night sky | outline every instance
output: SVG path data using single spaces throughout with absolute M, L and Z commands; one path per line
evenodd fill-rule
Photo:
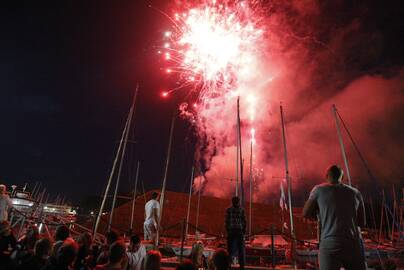
M 160 42 L 162 34 L 170 25 L 169 21 L 149 6 L 147 1 L 127 1 L 55 1 L 45 4 L 25 5 L 17 1 L 14 5 L 0 8 L 0 85 L 0 183 L 23 185 L 27 182 L 32 189 L 36 182 L 41 182 L 54 197 L 58 194 L 65 195 L 67 199 L 76 203 L 85 196 L 101 194 L 106 183 L 118 143 L 137 83 L 140 87 L 135 117 L 134 142 L 130 144 L 120 191 L 126 194 L 131 187 L 131 177 L 137 159 L 142 160 L 141 177 L 147 189 L 160 188 L 168 139 L 170 120 L 176 104 L 182 97 L 178 95 L 169 99 L 162 99 L 160 95 L 162 89 L 172 86 L 174 82 L 163 74 L 160 57 L 156 53 L 156 47 Z M 189 179 L 193 154 L 193 140 L 192 131 L 186 121 L 178 119 L 176 126 L 172 161 L 169 175 L 168 190 L 185 191 Z M 359 66 L 357 70 L 371 70 L 376 74 L 387 68 L 403 66 L 401 41 L 403 37 L 402 29 L 395 24 L 401 20 L 399 12 L 393 12 L 397 5 L 392 5 L 386 9 L 386 15 L 373 22 L 384 25 L 369 25 L 368 30 L 377 27 L 385 32 L 389 46 L 384 45 L 385 60 L 379 58 L 365 66 Z M 361 9 L 353 9 L 354 13 L 342 12 L 341 20 L 351 20 L 360 15 Z M 172 3 L 153 1 L 154 6 L 166 11 Z M 370 14 L 384 13 L 383 7 L 371 4 L 369 8 L 374 9 Z M 351 10 L 348 4 L 343 9 Z M 352 77 L 359 75 L 352 72 Z M 386 16 L 392 14 L 397 17 Z
M 18 5 L 1 9 L 1 73 L 0 111 L 1 133 L 0 138 L 1 160 L 0 178 L 3 183 L 22 185 L 27 181 L 31 190 L 36 181 L 41 181 L 54 197 L 59 193 L 74 201 L 86 195 L 100 194 L 105 185 L 137 82 L 140 86 L 135 119 L 136 144 L 129 145 L 128 162 L 134 165 L 138 158 L 142 161 L 141 175 L 147 189 L 159 187 L 162 178 L 169 126 L 175 100 L 162 100 L 159 94 L 167 83 L 161 74 L 159 60 L 155 48 L 167 22 L 141 1 L 120 1 L 114 4 L 110 1 L 77 2 L 59 1 L 52 4 L 32 6 Z M 186 124 L 179 121 L 174 149 L 180 150 L 173 161 L 177 177 L 167 185 L 182 191 L 186 168 L 190 166 L 188 147 L 184 139 L 187 129 Z M 128 177 L 122 180 L 122 192 L 131 186 Z

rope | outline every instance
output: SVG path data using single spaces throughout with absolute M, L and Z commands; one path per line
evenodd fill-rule
M 220 235 L 214 234 L 208 232 L 203 229 L 199 228 L 201 227 L 196 227 L 196 226 L 190 223 L 187 224 L 194 229 L 203 233 L 207 235 L 213 236 L 219 239 L 224 239 L 224 237 Z

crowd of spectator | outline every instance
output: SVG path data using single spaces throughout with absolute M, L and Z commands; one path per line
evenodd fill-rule
M 103 245 L 93 243 L 92 235 L 89 233 L 83 233 L 74 239 L 71 235 L 69 227 L 65 225 L 58 226 L 51 238 L 40 235 L 37 226 L 31 226 L 26 228 L 24 234 L 20 239 L 16 239 L 8 221 L 6 220 L 0 222 L 0 270 L 93 270 L 160 270 L 162 267 L 161 263 L 162 255 L 158 250 L 154 249 L 147 250 L 145 246 L 138 235 L 132 235 L 127 243 L 116 233 L 111 231 L 105 235 L 106 241 Z M 226 270 L 230 268 L 230 258 L 226 250 L 219 248 L 209 260 L 204 255 L 204 251 L 202 243 L 195 243 L 192 247 L 191 255 L 187 258 L 181 260 L 175 268 L 181 270 L 200 270 L 204 269 L 221 270 Z

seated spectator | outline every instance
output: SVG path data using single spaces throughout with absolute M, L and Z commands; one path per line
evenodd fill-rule
M 128 261 L 128 270 L 141 270 L 141 268 L 143 261 L 146 256 L 146 249 L 144 245 L 142 244 L 139 236 L 135 234 L 131 237 L 130 241 L 130 245 L 127 253 Z
M 11 261 L 10 256 L 13 250 L 15 250 L 17 242 L 11 230 L 9 222 L 5 220 L 5 221 L 0 222 L 0 269 L 9 269 L 11 266 Z
M 45 266 L 42 270 L 72 270 L 73 268 L 73 264 L 76 258 L 78 250 L 78 245 L 74 241 L 67 239 L 58 249 L 55 261 L 50 261 L 50 263 Z
M 34 247 L 34 256 L 33 256 L 23 263 L 17 267 L 17 270 L 39 270 L 43 268 L 46 264 L 50 254 L 51 250 L 51 243 L 49 239 L 45 238 L 44 238 L 37 241 Z
M 63 241 L 70 237 L 70 229 L 65 225 L 60 225 L 56 228 L 55 235 L 55 242 L 59 241 Z
M 143 264 L 142 270 L 160 270 L 161 266 L 161 254 L 159 251 L 155 250 L 150 250 L 147 254 Z
M 108 262 L 109 252 L 111 245 L 119 239 L 119 237 L 117 233 L 113 231 L 109 231 L 108 233 L 107 231 L 106 238 L 107 242 L 106 245 L 104 245 L 97 259 L 97 265 L 102 264 L 104 264 Z
M 47 265 L 56 265 L 57 257 L 59 250 L 63 244 L 65 242 L 60 240 L 59 240 L 52 245 L 51 254 L 48 260 Z
M 26 232 L 19 240 L 17 244 L 17 246 L 14 252 L 12 253 L 11 258 L 13 262 L 14 267 L 18 267 L 23 264 L 25 264 L 33 258 L 34 254 L 34 248 L 35 244 L 39 239 L 39 233 L 38 229 L 36 225 L 32 225 L 27 228 Z
M 87 232 L 80 235 L 77 240 L 79 247 L 77 258 L 74 265 L 74 269 L 79 270 L 84 270 L 93 268 L 92 263 L 92 254 L 91 249 L 92 241 L 92 237 L 90 233 Z
M 193 244 L 190 256 L 190 258 L 193 264 L 196 269 L 206 269 L 208 268 L 208 264 L 207 263 L 206 258 L 203 253 L 204 249 L 203 244 L 200 242 L 195 242 L 197 243 Z
M 19 239 L 19 244 L 23 250 L 33 251 L 36 243 L 39 239 L 39 231 L 37 226 L 35 225 L 31 225 L 33 226 L 29 226 L 24 236 Z
M 109 252 L 108 262 L 105 264 L 101 265 L 97 265 L 95 269 L 98 270 L 125 270 L 127 266 L 126 252 L 126 248 L 124 243 L 120 241 L 117 241 L 111 245 Z
M 95 268 L 95 267 L 97 264 L 97 260 L 101 252 L 101 248 L 100 245 L 96 244 L 93 244 L 91 248 L 91 251 L 90 260 L 89 264 L 91 268 Z
M 181 263 L 177 265 L 176 270 L 196 270 L 199 268 L 196 268 L 192 261 L 188 259 L 184 259 Z
M 227 251 L 223 249 L 217 249 L 213 255 L 212 259 L 213 265 L 215 270 L 226 270 L 230 269 L 230 259 L 229 255 Z

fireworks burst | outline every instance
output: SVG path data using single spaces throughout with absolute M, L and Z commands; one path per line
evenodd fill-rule
M 240 85 L 248 80 L 253 76 L 255 61 L 257 60 L 258 44 L 263 33 L 251 15 L 251 9 L 244 1 L 231 6 L 217 3 L 214 1 L 210 4 L 206 4 L 200 7 L 193 8 L 184 13 L 175 13 L 172 19 L 175 24 L 174 32 L 168 31 L 164 33 L 166 41 L 163 46 L 164 58 L 174 65 L 166 69 L 166 73 L 179 73 L 182 81 L 180 88 L 186 88 L 194 90 L 198 93 L 199 102 L 209 102 L 210 99 L 229 94 L 233 96 L 240 95 Z
M 242 120 L 249 125 L 244 125 L 244 134 L 249 137 L 250 141 L 256 144 L 256 129 L 255 125 L 260 89 L 255 88 L 259 65 L 262 57 L 264 29 L 260 27 L 260 16 L 256 15 L 254 4 L 247 1 L 241 1 L 230 4 L 213 1 L 189 9 L 184 12 L 179 12 L 170 17 L 173 23 L 173 29 L 164 33 L 164 42 L 159 52 L 168 63 L 165 73 L 179 77 L 179 86 L 174 89 L 170 89 L 169 93 L 180 90 L 197 99 L 192 101 L 192 106 L 181 105 L 180 111 L 186 116 L 190 115 L 188 111 L 192 110 L 194 114 L 191 119 L 198 127 L 203 136 L 209 136 L 217 142 L 217 133 L 221 136 L 229 130 L 220 131 L 221 127 L 210 127 L 205 123 L 214 119 L 229 123 L 235 123 L 235 107 L 237 96 L 240 97 Z

